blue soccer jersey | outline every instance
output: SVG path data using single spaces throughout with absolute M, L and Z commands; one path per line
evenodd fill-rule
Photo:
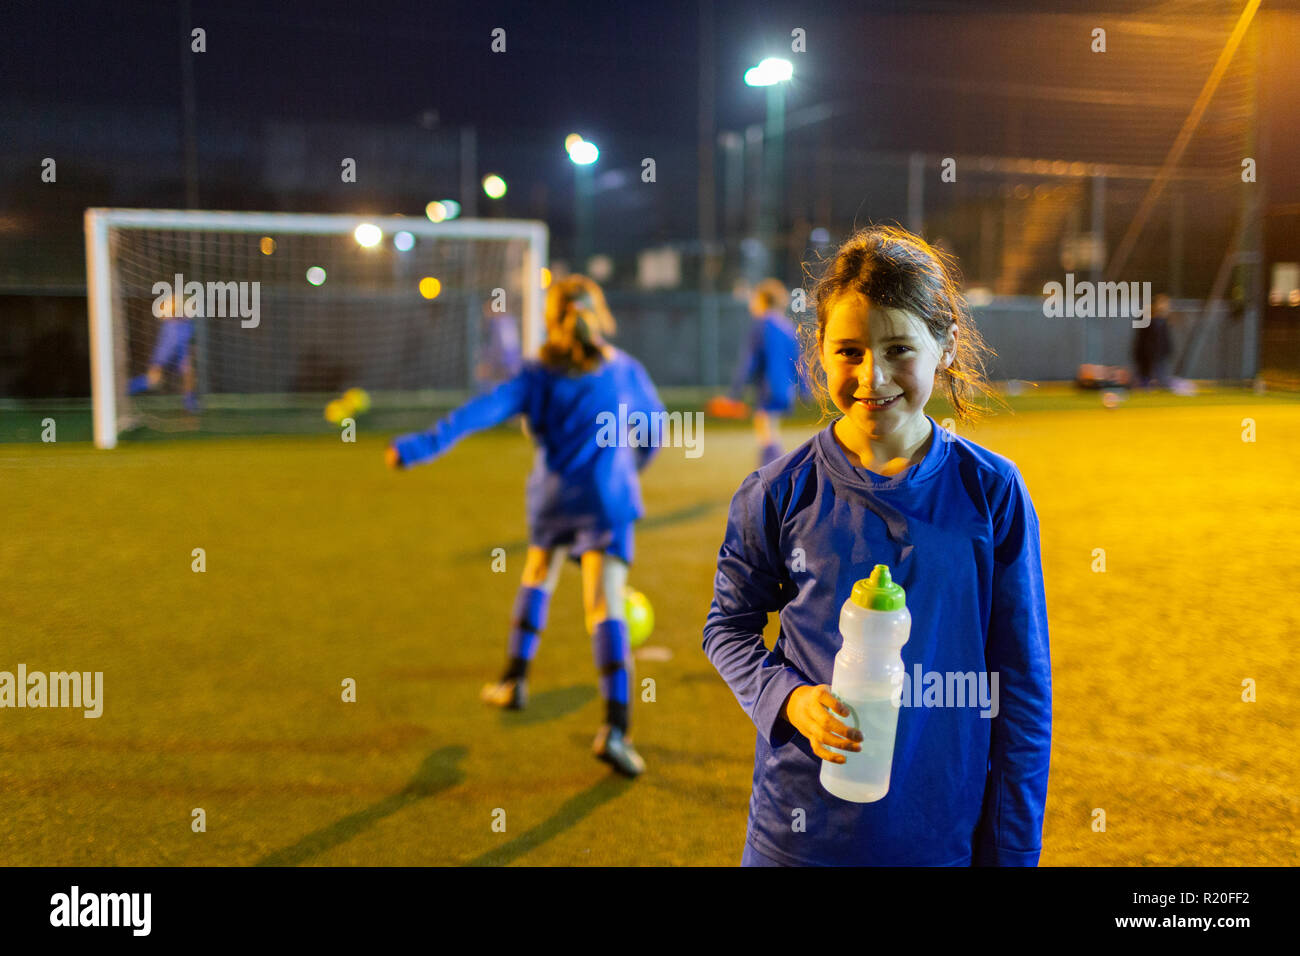
M 795 329 L 790 320 L 779 312 L 771 312 L 753 320 L 746 349 L 737 367 L 731 390 L 732 398 L 738 398 L 746 384 L 755 383 L 758 391 L 755 407 L 771 412 L 785 413 L 790 411 L 799 392 L 807 394 L 808 389 L 798 370 L 799 351 Z
M 180 368 L 188 356 L 194 330 L 194 323 L 192 319 L 165 319 L 160 322 L 158 334 L 150 360 L 151 366 Z
M 567 530 L 618 529 L 644 514 L 637 472 L 657 454 L 658 445 L 632 446 L 626 439 L 629 428 L 609 430 L 608 423 L 662 414 L 664 410 L 650 377 L 638 360 L 615 348 L 612 358 L 588 373 L 571 375 L 555 371 L 535 360 L 528 360 L 516 375 L 483 396 L 471 400 L 426 431 L 404 436 L 394 443 L 404 465 L 419 464 L 439 456 L 467 434 L 493 426 L 517 414 L 524 414 L 538 446 L 534 467 L 528 479 L 526 499 L 529 527 L 534 539 L 558 528 Z
M 829 426 L 795 450 L 747 476 L 732 500 L 702 648 L 758 728 L 747 841 L 763 855 L 790 865 L 1036 865 L 1039 856 L 1050 752 L 1051 686 L 1047 620 L 1036 514 L 1025 485 L 1013 462 L 941 429 L 931 417 L 931 443 L 922 461 L 890 479 L 851 464 Z M 883 563 L 905 591 L 913 626 L 902 652 L 906 675 L 888 794 L 876 803 L 847 803 L 820 786 L 820 762 L 807 739 L 779 714 L 795 687 L 831 683 L 834 657 L 840 647 L 839 613 L 854 584 Z M 993 707 L 953 691 L 981 674 Z M 770 652 L 761 637 L 769 612 L 779 612 L 780 635 Z

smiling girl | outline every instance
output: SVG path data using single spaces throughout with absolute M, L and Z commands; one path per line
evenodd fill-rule
M 982 344 L 963 303 L 952 262 L 918 237 L 898 228 L 876 227 L 855 234 L 837 252 L 814 290 L 818 320 L 804 355 L 824 410 L 832 402 L 841 415 L 801 447 L 749 474 L 732 500 L 702 647 L 758 730 L 744 865 L 1036 865 L 1039 856 L 1050 752 L 1051 691 L 1048 632 L 1037 517 L 1023 479 L 1013 462 L 939 427 L 923 410 L 940 382 L 959 421 L 975 420 L 974 394 L 992 394 L 981 373 Z M 876 564 L 885 564 L 906 592 L 913 630 L 902 650 L 905 673 L 999 674 L 1001 700 L 982 714 L 978 701 L 931 700 L 900 710 L 889 793 L 874 803 L 845 802 L 821 788 L 820 761 L 845 762 L 841 751 L 859 751 L 862 734 L 839 719 L 849 713 L 830 692 L 840 605 Z M 781 634 L 770 651 L 762 636 L 769 612 L 780 613 Z

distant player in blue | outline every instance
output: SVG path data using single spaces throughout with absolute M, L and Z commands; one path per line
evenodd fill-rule
M 748 476 L 732 500 L 702 647 L 758 730 L 744 865 L 1036 865 L 1039 859 L 1050 755 L 1051 687 L 1047 619 L 1036 514 L 1024 481 L 1013 462 L 943 429 L 923 409 L 940 379 L 959 420 L 972 421 L 971 395 L 990 392 L 980 370 L 982 345 L 967 313 L 947 257 L 902 229 L 879 227 L 861 231 L 841 246 L 816 288 L 817 323 L 818 394 L 843 414 L 806 443 Z M 908 696 L 900 709 L 889 793 L 874 803 L 847 802 L 829 794 L 819 783 L 821 760 L 845 761 L 829 747 L 860 752 L 862 734 L 839 718 L 849 713 L 830 692 L 840 606 L 876 563 L 886 564 L 906 593 L 913 629 L 902 651 L 906 674 L 987 675 L 994 708 L 936 696 L 923 706 Z M 779 612 L 781 634 L 770 651 L 761 635 L 770 612 Z
M 771 278 L 759 282 L 748 305 L 753 319 L 745 350 L 737 366 L 730 393 L 731 399 L 739 399 L 744 388 L 752 383 L 758 387 L 753 415 L 760 467 L 779 457 L 782 452 L 779 430 L 781 416 L 789 414 L 799 394 L 809 394 L 808 387 L 798 368 L 799 350 L 795 328 L 784 312 L 789 299 L 786 289 L 778 280 Z
M 519 325 L 519 319 L 507 312 L 494 310 L 493 301 L 489 299 L 483 305 L 483 318 L 480 352 L 475 370 L 475 385 L 479 392 L 487 391 L 499 383 L 515 376 L 520 371 L 523 361 Z
M 179 371 L 184 391 L 184 408 L 195 414 L 199 409 L 196 393 L 192 353 L 194 318 L 186 317 L 179 303 L 179 296 L 160 295 L 154 303 L 154 313 L 160 320 L 157 337 L 146 373 L 135 377 L 128 383 L 128 395 L 135 395 L 156 391 L 162 384 L 165 371 L 169 369 Z
M 527 675 L 545 625 L 551 597 L 566 553 L 581 566 L 586 627 L 591 636 L 606 716 L 593 747 L 595 755 L 629 777 L 642 773 L 645 765 L 628 736 L 630 648 L 624 608 L 627 571 L 633 557 L 633 525 L 643 514 L 638 474 L 658 452 L 658 446 L 604 441 L 602 417 L 665 412 L 646 370 L 638 361 L 605 341 L 615 327 L 598 284 L 583 276 L 570 276 L 552 283 L 546 301 L 547 338 L 537 360 L 528 360 L 514 377 L 461 407 L 428 430 L 397 438 L 388 450 L 388 463 L 399 468 L 433 460 L 463 437 L 522 413 L 539 448 L 526 492 L 530 542 L 512 619 L 507 667 L 500 681 L 483 689 L 485 702 L 515 710 L 526 706 Z

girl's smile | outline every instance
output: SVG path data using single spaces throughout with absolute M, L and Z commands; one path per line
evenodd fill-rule
M 870 396 L 855 397 L 855 400 L 869 410 L 881 410 L 891 407 L 896 400 L 903 394 L 899 393 L 885 398 L 878 398 Z

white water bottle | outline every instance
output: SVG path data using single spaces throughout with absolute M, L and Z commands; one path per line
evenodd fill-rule
M 841 609 L 840 628 L 843 644 L 835 659 L 831 687 L 833 694 L 850 709 L 849 716 L 834 714 L 839 720 L 863 734 L 860 753 L 833 749 L 847 758 L 843 765 L 823 760 L 819 781 L 828 792 L 847 801 L 866 803 L 880 800 L 888 793 L 904 674 L 901 649 L 909 638 L 911 618 L 905 603 L 905 591 L 892 581 L 888 566 L 877 563 L 868 579 L 859 580 Z

